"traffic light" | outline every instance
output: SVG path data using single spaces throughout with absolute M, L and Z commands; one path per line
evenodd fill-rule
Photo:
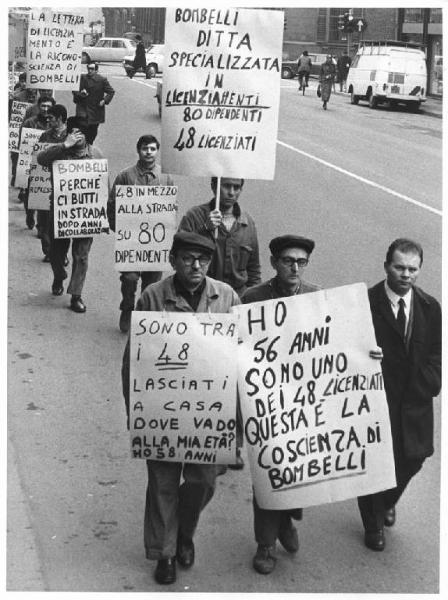
M 345 18 L 344 20 L 345 15 L 341 14 L 338 17 L 338 29 L 343 31 L 345 26 Z

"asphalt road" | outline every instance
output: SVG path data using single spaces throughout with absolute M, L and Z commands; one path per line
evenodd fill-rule
M 142 527 L 146 475 L 144 462 L 130 460 L 119 371 L 125 338 L 118 330 L 119 279 L 112 266 L 113 236 L 94 240 L 83 297 L 88 307 L 86 315 L 77 315 L 68 310 L 68 296 L 51 296 L 51 268 L 42 262 L 39 240 L 26 228 L 22 206 L 17 203 L 17 190 L 9 189 L 8 370 L 8 523 L 7 587 L 9 591 L 315 593 L 437 593 L 439 577 L 440 401 L 436 400 L 436 452 L 410 486 L 399 505 L 397 524 L 388 534 L 386 551 L 376 554 L 363 547 L 362 528 L 355 500 L 308 508 L 298 528 L 302 547 L 294 558 L 279 550 L 279 564 L 272 575 L 264 578 L 251 569 L 254 550 L 249 469 L 219 477 L 215 498 L 204 513 L 196 537 L 197 559 L 192 571 L 180 572 L 176 585 L 161 589 L 152 579 L 153 564 L 143 558 Z M 423 289 L 441 299 L 442 121 L 429 116 L 350 105 L 348 96 L 333 95 L 326 113 L 312 90 L 303 97 L 297 94 L 297 83 L 283 81 L 282 88 L 275 181 L 247 181 L 240 200 L 256 219 L 262 252 L 263 278 L 270 276 L 267 243 L 276 234 L 293 232 L 312 237 L 317 243 L 305 278 L 328 288 L 364 280 L 369 286 L 383 277 L 382 265 L 388 243 L 398 236 L 420 239 L 426 254 L 420 280 Z M 97 143 L 109 160 L 111 175 L 136 161 L 135 142 L 144 131 L 161 135 L 154 83 L 139 76 L 130 81 L 118 66 L 100 66 L 118 93 L 107 109 L 106 125 L 101 126 Z M 180 189 L 180 212 L 211 197 L 208 179 L 175 177 Z M 57 100 L 73 107 L 69 94 L 56 93 Z

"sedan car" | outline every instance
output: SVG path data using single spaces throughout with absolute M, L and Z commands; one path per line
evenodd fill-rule
M 281 77 L 285 79 L 289 79 L 297 77 L 298 69 L 297 65 L 298 57 L 295 60 L 290 58 L 288 59 L 283 58 L 282 62 L 281 73 Z M 309 53 L 312 63 L 310 76 L 313 77 L 315 76 L 318 77 L 320 72 L 321 65 L 325 62 L 327 54 L 313 53 Z M 336 61 L 333 57 L 333 62 L 336 66 Z
M 135 54 L 136 43 L 134 40 L 126 38 L 118 38 L 104 37 L 99 39 L 97 43 L 93 46 L 84 46 L 82 52 L 82 63 L 99 62 L 121 62 L 129 53 Z
M 154 77 L 163 72 L 164 54 L 164 44 L 153 44 L 146 51 L 146 69 L 145 74 L 147 79 Z M 134 70 L 134 59 L 135 53 L 125 57 L 123 61 L 123 66 L 128 77 L 132 78 L 138 72 L 144 73 L 142 69 Z

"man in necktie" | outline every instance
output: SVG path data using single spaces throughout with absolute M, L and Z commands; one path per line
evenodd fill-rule
M 365 532 L 365 545 L 370 549 L 380 551 L 385 548 L 384 525 L 389 527 L 395 524 L 395 506 L 412 477 L 420 470 L 425 459 L 433 454 L 433 398 L 439 394 L 441 385 L 441 307 L 435 299 L 415 285 L 423 262 L 423 251 L 419 243 L 401 238 L 394 241 L 389 247 L 384 265 L 386 279 L 369 289 L 369 299 L 377 342 L 383 353 L 382 368 L 390 418 L 395 460 L 396 488 L 357 498 Z
M 171 175 L 167 174 L 162 174 L 161 167 L 155 162 L 160 146 L 158 139 L 152 135 L 142 135 L 137 142 L 138 163 L 121 171 L 116 177 L 109 196 L 107 207 L 107 212 L 110 228 L 115 232 L 116 185 L 142 186 L 174 185 Z M 122 298 L 120 305 L 121 315 L 120 313 L 119 328 L 124 333 L 128 333 L 130 325 L 131 314 L 134 309 L 137 286 L 140 277 L 142 293 L 147 285 L 159 281 L 162 276 L 162 271 L 148 271 L 139 272 L 122 272 L 120 275 Z

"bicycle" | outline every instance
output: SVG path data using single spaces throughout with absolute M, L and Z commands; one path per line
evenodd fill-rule
M 305 90 L 307 86 L 308 88 L 308 83 L 309 73 L 303 71 L 298 73 L 299 85 L 299 91 L 302 90 L 302 95 L 305 95 Z

